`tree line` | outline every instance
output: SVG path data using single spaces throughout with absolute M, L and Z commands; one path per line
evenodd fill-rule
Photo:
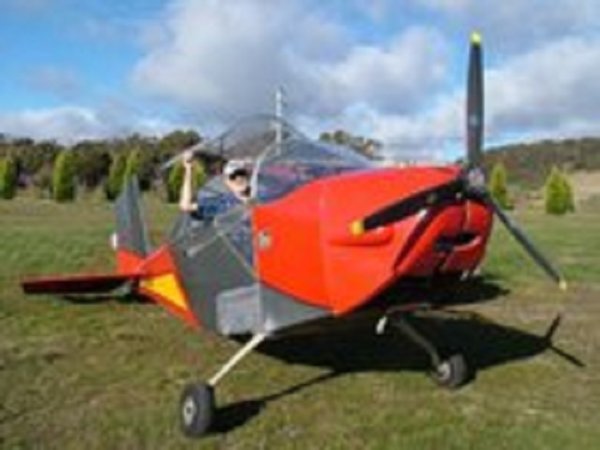
M 68 201 L 75 198 L 78 190 L 91 191 L 101 189 L 107 200 L 114 200 L 118 195 L 124 181 L 136 174 L 142 191 L 159 190 L 163 192 L 167 200 L 173 201 L 173 191 L 178 186 L 168 186 L 169 180 L 177 183 L 178 177 L 170 174 L 158 174 L 157 169 L 160 165 L 183 149 L 201 141 L 202 137 L 193 130 L 177 130 L 160 138 L 156 138 L 134 135 L 124 138 L 100 140 L 85 140 L 70 146 L 60 144 L 54 141 L 37 141 L 27 138 L 12 139 L 0 134 L 0 197 L 7 199 L 14 197 L 19 189 L 31 188 L 42 198 L 53 198 L 59 201 Z M 199 178 L 203 173 L 203 167 L 199 164 L 196 170 Z
M 85 140 L 70 146 L 62 145 L 54 141 L 37 141 L 27 138 L 12 139 L 0 134 L 0 197 L 7 199 L 14 197 L 19 189 L 32 188 L 41 198 L 52 198 L 58 201 L 74 200 L 79 190 L 90 191 L 101 189 L 106 199 L 112 201 L 118 196 L 124 182 L 136 174 L 142 191 L 158 190 L 169 203 L 177 201 L 183 177 L 183 168 L 177 164 L 167 174 L 157 174 L 156 168 L 182 150 L 203 140 L 199 134 L 192 130 L 177 130 L 160 138 L 133 135 L 125 138 L 98 140 Z M 377 141 L 354 135 L 341 130 L 323 133 L 320 137 L 323 141 L 347 146 L 370 158 L 375 158 L 382 145 Z M 205 166 L 199 161 L 194 168 L 196 185 L 200 186 L 206 178 Z
M 497 163 L 501 162 L 506 168 L 514 182 L 528 188 L 537 188 L 543 185 L 547 176 L 555 166 L 567 172 L 586 170 L 591 171 L 600 171 L 600 138 L 587 137 L 586 138 L 557 140 L 546 140 L 537 142 L 513 144 L 492 148 L 485 152 L 484 164 L 489 171 Z

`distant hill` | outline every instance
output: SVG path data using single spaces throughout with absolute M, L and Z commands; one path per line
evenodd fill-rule
M 508 171 L 509 181 L 528 187 L 538 187 L 542 185 L 552 166 L 556 165 L 570 172 L 577 171 L 600 171 L 600 138 L 582 138 L 556 141 L 547 140 L 528 144 L 512 144 L 488 149 L 485 154 L 484 164 L 489 170 L 497 161 L 502 161 Z

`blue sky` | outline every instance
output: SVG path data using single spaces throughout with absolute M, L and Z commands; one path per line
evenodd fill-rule
M 7 77 L 1 85 L 3 102 L 3 108 L 14 108 L 48 106 L 60 104 L 50 86 L 46 93 L 39 85 L 37 90 L 29 83 L 33 77 L 51 68 L 66 74 L 72 73 L 75 79 L 71 80 L 76 84 L 81 82 L 82 88 L 96 88 L 107 85 L 112 89 L 120 89 L 134 60 L 142 55 L 129 40 L 113 39 L 108 34 L 95 36 L 90 24 L 104 20 L 112 21 L 118 18 L 118 8 L 113 11 L 85 5 L 81 2 L 30 1 L 31 7 L 16 1 L 9 2 L 0 20 L 0 39 L 3 43 L 0 49 L 3 56 L 3 72 Z M 130 19 L 135 18 L 135 13 L 131 11 Z
M 287 117 L 310 133 L 342 127 L 392 143 L 393 153 L 422 152 L 443 158 L 445 150 L 455 148 L 462 139 L 466 43 L 471 29 L 483 30 L 486 54 L 486 93 L 488 142 L 600 134 L 600 90 L 596 81 L 600 68 L 600 0 L 554 0 L 550 9 L 547 0 L 403 0 L 335 0 L 331 1 L 303 0 L 0 0 L 0 54 L 3 62 L 0 83 L 0 132 L 71 142 L 78 139 L 115 136 L 135 132 L 160 135 L 177 127 L 192 127 L 209 134 L 244 114 L 271 110 L 274 87 L 284 85 L 288 95 Z

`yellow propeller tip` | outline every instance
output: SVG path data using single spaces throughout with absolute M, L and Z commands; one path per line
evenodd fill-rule
M 559 283 L 559 288 L 563 291 L 567 291 L 568 287 L 566 280 L 562 279 Z
M 357 220 L 351 223 L 350 229 L 353 236 L 358 236 L 364 233 L 364 226 L 362 222 L 363 221 Z
M 473 31 L 471 35 L 471 43 L 477 45 L 481 44 L 482 40 L 482 37 L 480 33 L 476 31 Z

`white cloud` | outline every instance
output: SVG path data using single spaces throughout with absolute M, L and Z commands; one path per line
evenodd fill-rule
M 286 69 L 285 54 L 280 49 L 286 37 L 285 19 L 292 14 L 286 7 L 274 8 L 272 2 L 223 2 L 211 0 L 204 2 L 180 0 L 172 3 L 166 13 L 162 40 L 151 47 L 146 56 L 137 66 L 133 75 L 134 83 L 143 90 L 162 96 L 191 109 L 225 112 L 248 108 L 249 105 L 265 105 L 265 100 L 271 97 L 273 89 L 286 76 L 280 72 Z
M 444 16 L 451 32 L 462 29 L 464 35 L 472 29 L 480 29 L 486 38 L 499 50 L 517 53 L 558 37 L 598 30 L 597 22 L 600 15 L 600 2 L 596 0 L 554 0 L 550 2 L 545 0 L 412 0 L 413 4 L 425 7 Z
M 231 117 L 246 113 L 271 110 L 271 99 L 276 86 L 283 84 L 303 112 L 318 115 L 339 114 L 356 102 L 366 102 L 385 111 L 408 111 L 414 109 L 443 83 L 446 63 L 443 37 L 435 30 L 419 27 L 402 30 L 387 43 L 379 45 L 355 44 L 345 28 L 320 16 L 310 8 L 302 8 L 300 2 L 282 2 L 247 0 L 234 2 L 177 0 L 167 9 L 161 40 L 150 45 L 145 56 L 136 67 L 133 76 L 134 85 L 146 92 L 166 98 L 182 106 L 207 114 Z
M 600 133 L 600 90 L 597 83 L 597 75 L 600 71 L 600 38 L 566 38 L 548 44 L 528 53 L 515 57 L 504 65 L 489 71 L 488 77 L 490 89 L 488 90 L 492 131 L 504 129 L 516 131 L 568 131 L 571 127 L 580 128 L 582 123 L 589 123 L 591 128 Z
M 447 67 L 447 50 L 440 35 L 434 31 L 422 28 L 411 28 L 396 37 L 387 45 L 359 45 L 352 47 L 342 60 L 316 64 L 303 60 L 303 70 L 306 76 L 306 80 L 318 94 L 318 98 L 311 99 L 319 104 L 320 110 L 336 115 L 345 109 L 358 103 L 366 103 L 381 112 L 413 112 L 444 83 Z
M 420 160 L 426 161 L 433 160 L 443 160 L 456 157 L 456 151 L 461 151 L 463 146 L 464 110 L 464 96 L 460 92 L 457 92 L 440 97 L 434 106 L 418 114 L 382 114 L 375 110 L 371 110 L 370 117 L 371 131 L 365 134 L 376 136 L 386 144 L 384 150 L 387 156 L 403 159 Z
M 448 37 L 476 26 L 487 35 L 487 128 L 491 143 L 509 136 L 530 137 L 559 137 L 576 133 L 600 133 L 600 90 L 594 88 L 594 79 L 600 68 L 600 40 L 593 32 L 592 21 L 600 15 L 597 1 L 579 0 L 575 6 L 568 0 L 558 0 L 551 5 L 541 1 L 412 0 L 412 8 L 427 8 L 444 16 L 439 29 L 413 24 L 383 38 L 366 42 L 354 35 L 350 24 L 323 17 L 323 8 L 302 7 L 299 1 L 280 2 L 255 0 L 225 1 L 174 0 L 166 10 L 162 23 L 151 23 L 158 37 L 148 42 L 145 55 L 135 68 L 132 79 L 138 89 L 161 97 L 184 109 L 222 121 L 247 113 L 270 111 L 274 87 L 284 83 L 290 96 L 290 110 L 301 125 L 314 132 L 341 127 L 393 143 L 390 151 L 440 157 L 449 149 L 453 157 L 463 145 L 464 123 L 464 66 L 449 61 L 450 56 L 466 55 L 466 48 L 452 49 Z M 353 6 L 369 14 L 372 20 L 383 20 L 394 5 L 392 1 L 382 0 L 369 4 L 361 0 L 354 0 Z M 408 14 L 415 11 L 405 6 L 401 12 Z M 440 31 L 457 23 L 455 30 Z
M 22 110 L 0 113 L 0 133 L 11 136 L 29 137 L 38 140 L 55 140 L 65 143 L 71 143 L 85 139 L 106 138 L 127 135 L 136 132 L 148 135 L 161 135 L 175 128 L 174 124 L 160 119 L 145 117 L 125 117 L 112 114 L 106 110 L 96 110 L 79 106 L 63 106 L 54 108 Z
M 486 94 L 486 135 L 488 145 L 512 139 L 523 139 L 527 140 L 592 135 L 600 135 L 600 91 L 597 87 L 597 75 L 600 71 L 600 38 L 564 38 L 507 60 L 502 65 L 488 69 L 485 74 Z M 372 134 L 395 144 L 388 150 L 397 155 L 405 155 L 441 158 L 457 156 L 464 146 L 465 92 L 460 89 L 439 97 L 434 107 L 415 115 L 382 114 L 374 108 L 369 112 Z
M 595 87 L 595 79 L 600 70 L 600 35 L 594 20 L 600 17 L 600 0 L 565 1 L 519 0 L 411 0 L 400 7 L 395 0 L 340 0 L 323 5 L 316 0 L 235 0 L 170 0 L 158 18 L 122 24 L 128 39 L 137 39 L 143 54 L 132 70 L 130 82 L 137 92 L 161 99 L 189 123 L 197 123 L 205 131 L 216 124 L 226 125 L 242 114 L 271 111 L 275 87 L 282 84 L 286 87 L 292 120 L 313 133 L 340 127 L 396 144 L 392 150 L 397 153 L 414 152 L 430 157 L 448 149 L 462 148 L 466 43 L 453 40 L 473 28 L 483 29 L 486 45 L 486 90 L 488 142 L 497 142 L 509 137 L 558 137 L 582 134 L 600 134 L 600 90 Z M 109 101 L 91 108 L 75 106 L 0 114 L 0 132 L 69 139 L 141 132 L 159 133 L 174 125 L 168 120 L 148 119 L 152 112 Z M 78 79 L 62 68 L 47 68 L 27 78 L 31 86 L 67 97 L 69 90 L 77 87 Z M 81 24 L 93 36 L 102 39 L 125 39 L 118 29 L 89 18 Z M 397 20 L 401 25 L 392 33 L 389 24 Z M 59 0 L 27 0 L 40 5 Z M 436 26 L 422 24 L 423 19 Z
M 63 107 L 18 111 L 0 114 L 0 131 L 4 134 L 30 137 L 36 139 L 58 139 L 62 141 L 67 141 L 87 137 L 99 137 L 104 135 L 105 130 L 93 111 L 85 108 L 73 106 L 65 106 Z

